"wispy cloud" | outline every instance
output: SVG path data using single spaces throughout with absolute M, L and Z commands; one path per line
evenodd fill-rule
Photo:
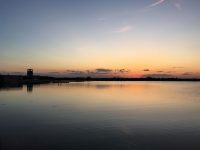
M 129 25 L 125 25 L 127 26 L 124 26 L 114 31 L 116 33 L 123 33 L 131 31 L 133 28 L 133 26 Z
M 144 12 L 148 11 L 148 8 L 152 8 L 162 4 L 166 2 L 170 3 L 178 10 L 182 10 L 182 0 L 171 0 L 171 2 L 168 0 L 157 0 L 157 1 L 149 5 L 143 10 Z
M 101 17 L 96 19 L 98 20 L 96 21 L 103 21 L 107 20 L 107 18 Z
M 86 72 L 85 71 L 75 70 L 67 70 L 66 69 L 65 74 L 72 75 L 76 76 L 77 75 L 79 76 L 84 75 L 82 76 L 86 75 Z
M 164 0 L 159 0 L 153 3 L 148 6 L 149 8 L 154 7 L 163 3 L 164 2 L 166 1 Z
M 193 73 L 191 72 L 186 72 L 181 75 L 188 76 L 193 75 Z
M 95 70 L 97 74 L 98 73 L 102 73 L 104 74 L 107 73 L 105 74 L 110 73 L 112 72 L 112 69 L 109 69 L 99 68 Z
M 60 74 L 60 72 L 52 71 L 53 72 L 48 72 L 48 74 Z
M 143 71 L 147 72 L 151 70 L 149 69 L 144 69 Z
M 47 75 L 59 77 L 85 77 L 89 76 L 94 77 L 117 77 L 115 76 L 120 77 L 118 76 L 126 75 L 130 70 L 124 68 L 120 69 L 116 69 L 102 68 L 95 68 L 97 69 L 89 70 L 70 70 L 68 69 L 64 71 L 59 72 L 55 71 L 49 72 L 43 75 Z
M 177 66 L 175 66 L 171 68 L 175 69 L 183 69 L 185 67 Z
M 119 73 L 117 72 L 122 73 L 128 73 L 130 71 L 127 69 L 120 69 L 115 72 Z
M 145 75 L 141 76 L 145 78 L 147 77 L 156 78 L 174 78 L 174 76 L 170 74 L 147 74 Z
M 165 72 L 170 74 L 171 73 L 175 73 L 175 71 L 169 71 Z
M 175 3 L 174 6 L 179 10 L 183 9 L 182 8 L 180 3 Z
M 175 0 L 174 5 L 174 7 L 178 9 L 178 10 L 182 10 L 182 4 L 181 0 Z

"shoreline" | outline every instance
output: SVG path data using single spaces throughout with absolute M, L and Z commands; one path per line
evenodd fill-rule
M 153 78 L 149 77 L 145 78 L 115 78 L 117 77 L 111 78 L 101 78 L 83 77 L 77 77 L 73 78 L 65 77 L 60 78 L 56 77 L 42 76 L 33 76 L 32 78 L 28 78 L 27 76 L 6 75 L 0 75 L 0 86 L 10 86 L 15 85 L 34 84 L 39 84 L 58 83 L 62 83 L 79 82 L 98 81 L 103 81 L 107 82 L 112 81 L 149 81 L 160 81 L 167 82 L 165 81 L 178 82 L 200 82 L 200 79 L 196 78 Z

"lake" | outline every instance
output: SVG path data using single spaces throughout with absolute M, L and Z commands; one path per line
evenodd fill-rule
M 139 82 L 85 82 L 58 84 L 30 85 L 16 88 L 0 88 L 0 150 L 93 150 L 184 150 L 200 150 L 200 82 Z

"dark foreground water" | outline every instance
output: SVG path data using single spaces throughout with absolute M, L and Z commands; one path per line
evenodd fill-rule
M 0 89 L 0 150 L 180 150 L 200 150 L 200 83 L 196 82 L 84 82 L 86 83 L 53 84 L 34 86 L 29 85 L 28 87 Z

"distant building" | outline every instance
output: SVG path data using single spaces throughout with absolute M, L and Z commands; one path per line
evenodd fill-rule
M 29 78 L 33 78 L 33 69 L 27 69 L 27 77 Z

